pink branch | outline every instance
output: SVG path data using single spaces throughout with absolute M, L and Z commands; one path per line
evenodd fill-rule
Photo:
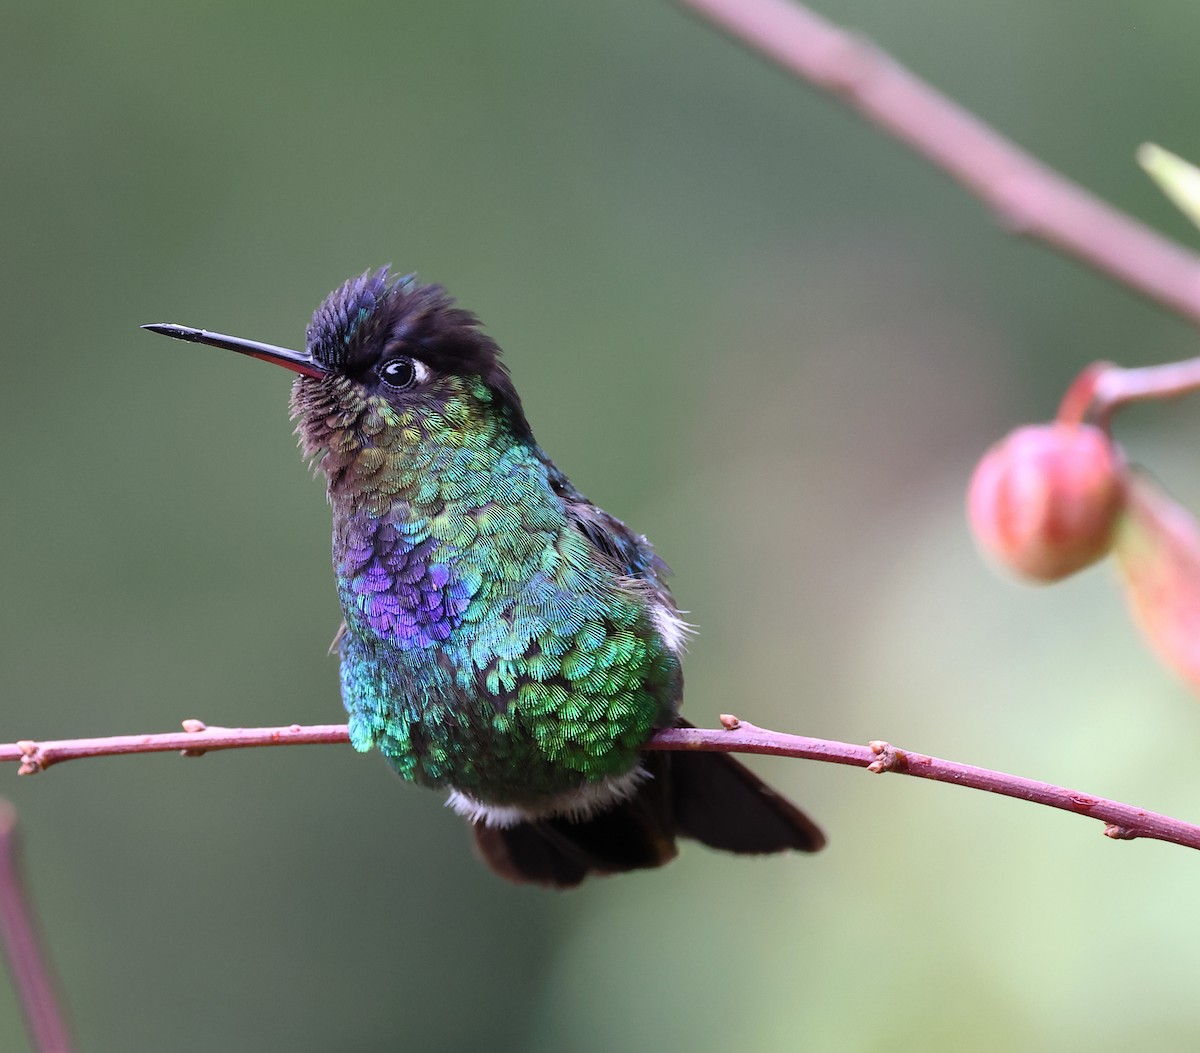
M 874 46 L 829 22 L 802 5 L 781 0 L 677 0 L 753 50 L 816 87 L 831 94 L 958 181 L 995 211 L 1003 225 L 1078 259 L 1194 322 L 1200 320 L 1200 257 L 1113 208 L 1024 151 L 951 100 L 929 86 Z
M 1103 362 L 1093 363 L 1079 375 L 1068 389 L 1060 404 L 1057 419 L 1063 423 L 1078 424 L 1090 419 L 1107 432 L 1114 412 L 1130 403 L 1177 398 L 1200 391 L 1200 357 L 1187 360 L 1148 367 L 1125 368 Z
M 0 800 L 0 933 L 13 982 L 33 1046 L 40 1053 L 69 1053 L 71 1046 L 67 1028 L 56 995 L 56 986 L 42 949 L 20 867 L 16 827 L 16 811 L 7 801 Z
M 877 773 L 888 772 L 974 788 L 1087 816 L 1105 823 L 1105 835 L 1118 839 L 1153 838 L 1200 850 L 1200 827 L 1176 819 L 1055 785 L 897 749 L 884 742 L 873 742 L 866 746 L 774 732 L 723 715 L 721 729 L 678 728 L 659 731 L 647 745 L 646 749 L 672 751 L 690 750 L 763 754 L 861 767 Z M 255 747 L 349 742 L 346 725 L 291 726 L 247 729 L 209 728 L 197 720 L 184 721 L 185 732 L 39 742 L 25 741 L 0 746 L 0 762 L 20 762 L 22 774 L 39 772 L 55 763 L 78 758 L 152 752 L 179 751 L 190 757 L 217 750 Z
M 289 726 L 245 729 L 209 728 L 199 720 L 183 720 L 184 732 L 57 740 L 41 743 L 26 740 L 0 745 L 0 762 L 20 762 L 19 774 L 34 774 L 62 761 L 91 757 L 177 751 L 186 756 L 199 756 L 211 751 L 267 746 L 349 743 L 348 727 L 344 725 Z
M 1047 783 L 898 749 L 883 741 L 873 741 L 866 746 L 785 734 L 762 729 L 732 717 L 722 716 L 723 730 L 701 729 L 671 729 L 658 732 L 648 745 L 648 749 L 675 750 L 703 750 L 784 756 L 866 768 L 875 773 L 889 772 L 968 787 L 1083 815 L 1105 823 L 1105 835 L 1117 839 L 1150 838 L 1200 850 L 1200 826 L 1136 807 Z

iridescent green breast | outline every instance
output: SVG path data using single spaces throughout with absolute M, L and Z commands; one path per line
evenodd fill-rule
M 638 766 L 639 749 L 656 727 L 671 721 L 682 690 L 678 657 L 661 635 L 653 611 L 665 601 L 661 583 L 643 579 L 586 535 L 550 477 L 559 478 L 536 446 L 476 432 L 431 438 L 426 427 L 422 442 L 406 448 L 404 457 L 372 467 L 379 484 L 336 515 L 335 556 L 347 631 L 340 641 L 343 695 L 356 748 L 378 747 L 404 778 L 429 785 L 453 787 L 482 801 L 525 804 L 631 771 Z M 389 428 L 412 426 L 398 417 Z

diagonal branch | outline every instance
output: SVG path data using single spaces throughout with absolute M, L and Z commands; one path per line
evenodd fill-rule
M 679 728 L 660 730 L 645 747 L 650 750 L 748 753 L 796 758 L 865 768 L 876 773 L 889 772 L 973 788 L 1090 817 L 1105 823 L 1104 834 L 1115 839 L 1149 838 L 1200 850 L 1200 826 L 1133 806 L 1043 782 L 898 749 L 885 742 L 873 741 L 867 746 L 769 731 L 723 714 L 721 729 Z M 347 725 L 288 726 L 244 729 L 210 728 L 197 720 L 186 720 L 183 732 L 35 742 L 28 740 L 0 745 L 0 762 L 20 762 L 21 774 L 33 774 L 59 762 L 87 757 L 178 751 L 190 757 L 213 751 L 253 747 L 350 742 Z
M 20 864 L 16 811 L 9 802 L 0 800 L 0 940 L 33 1047 L 40 1053 L 69 1053 L 71 1046 L 68 1030 L 57 995 L 57 984 L 44 949 Z
M 879 49 L 799 4 L 781 0 L 676 0 L 762 56 L 838 99 L 941 169 L 990 206 L 1005 226 L 1077 259 L 1190 320 L 1200 322 L 1200 257 L 1104 202 L 1015 145 L 965 109 L 928 85 Z

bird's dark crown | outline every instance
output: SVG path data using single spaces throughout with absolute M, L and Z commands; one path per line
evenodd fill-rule
M 329 295 L 317 309 L 307 330 L 308 352 L 329 370 L 352 377 L 363 375 L 383 359 L 402 355 L 418 359 L 439 374 L 479 377 L 511 412 L 520 430 L 528 430 L 519 399 L 495 341 L 480 331 L 480 320 L 471 312 L 459 307 L 440 284 L 420 285 L 412 273 L 390 281 L 387 266 L 349 280 Z

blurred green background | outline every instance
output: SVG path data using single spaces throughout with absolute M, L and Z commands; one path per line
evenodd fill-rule
M 541 442 L 587 494 L 650 536 L 674 568 L 677 597 L 701 629 L 688 661 L 687 715 L 703 725 L 730 710 L 765 726 L 856 741 L 884 737 L 911 748 L 1062 783 L 1186 817 L 1200 816 L 1197 702 L 1145 652 L 1106 567 L 1042 592 L 1000 581 L 975 555 L 960 509 L 973 461 L 1011 425 L 1050 416 L 1071 376 L 1095 357 L 1138 365 L 1195 353 L 1190 328 L 1093 275 L 998 230 L 980 205 L 889 140 L 663 2 L 151 4 L 147 1 L 7 3 L 0 35 L 0 292 L 1 740 L 168 730 L 187 716 L 230 725 L 341 720 L 335 664 L 325 651 L 339 620 L 328 558 L 328 510 L 290 435 L 286 375 L 232 355 L 168 344 L 136 326 L 166 319 L 297 345 L 313 307 L 342 279 L 387 261 L 448 285 L 502 343 Z M 556 895 L 506 886 L 473 861 L 461 819 L 348 748 L 312 747 L 181 760 L 166 755 L 72 763 L 34 780 L 0 770 L 0 789 L 21 809 L 31 878 L 80 1041 L 87 1051 L 790 1049 L 1170 1049 L 1196 1045 L 1200 859 L 1180 847 L 1106 841 L 1096 823 L 979 794 L 796 761 L 754 765 L 821 819 L 832 843 L 820 857 L 744 862 L 690 846 L 673 866 Z M 826 0 L 820 10 L 862 32 L 1052 164 L 1177 238 L 1198 239 L 1132 163 L 1143 139 L 1198 159 L 1195 45 L 1200 9 L 1169 0 L 1118 3 Z M 1195 404 L 1131 411 L 1120 435 L 1179 495 L 1200 504 Z M 18 1049 L 17 1005 L 0 984 L 0 1032 Z

